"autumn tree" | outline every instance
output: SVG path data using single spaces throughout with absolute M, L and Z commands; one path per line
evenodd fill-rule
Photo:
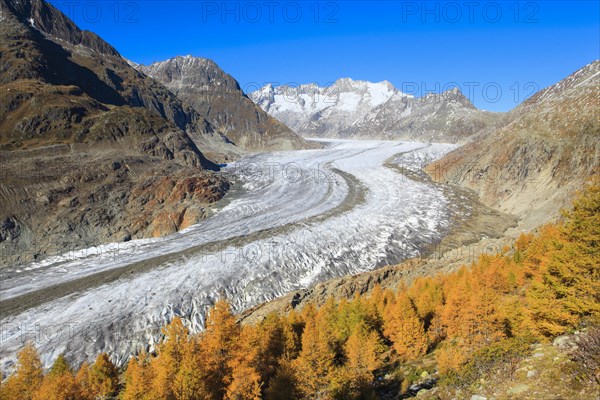
M 200 348 L 200 341 L 194 338 L 182 343 L 182 357 L 180 361 L 179 367 L 174 377 L 172 384 L 173 397 L 177 400 L 198 400 L 206 398 L 208 394 L 205 382 L 205 371 Z
M 80 367 L 75 376 L 75 380 L 80 392 L 80 400 L 87 400 L 92 398 L 92 394 L 90 388 L 90 381 L 89 377 L 90 373 L 90 365 L 86 360 Z
M 144 351 L 137 357 L 132 357 L 129 361 L 124 376 L 124 380 L 125 386 L 121 394 L 122 400 L 149 400 L 155 398 L 151 390 L 153 377 L 152 374 L 152 370 L 149 366 L 148 361 L 148 356 Z
M 468 328 L 468 336 L 460 339 L 465 339 L 475 348 L 490 344 L 504 337 L 505 333 L 504 320 L 499 308 L 500 296 L 497 286 L 496 289 L 492 281 L 487 280 L 491 275 L 481 272 L 472 272 L 468 275 L 471 280 L 469 297 L 469 301 L 463 309 L 463 325 Z
M 102 352 L 96 359 L 93 365 L 90 367 L 88 376 L 89 386 L 89 390 L 93 397 L 108 398 L 115 395 L 117 391 L 118 381 L 118 372 L 116 367 L 110 360 L 108 354 Z
M 455 341 L 446 341 L 435 353 L 435 358 L 439 370 L 443 375 L 449 372 L 458 370 L 461 365 L 466 361 L 466 351 L 460 344 Z
M 162 332 L 164 336 L 164 340 L 157 346 L 157 356 L 151 361 L 150 366 L 153 375 L 152 384 L 152 390 L 159 397 L 163 399 L 170 399 L 174 398 L 173 389 L 173 385 L 185 352 L 185 347 L 189 339 L 189 333 L 180 317 L 175 317 L 168 325 L 163 328 Z
M 36 349 L 31 343 L 27 343 L 23 349 L 17 354 L 17 369 L 14 375 L 8 378 L 2 386 L 1 394 L 4 399 L 17 400 L 28 400 L 33 399 L 34 395 L 40 387 L 44 378 L 42 364 Z
M 393 344 L 394 349 L 400 357 L 408 360 L 412 360 L 424 354 L 427 350 L 427 338 L 425 334 L 423 323 L 419 318 L 410 298 L 404 292 L 398 294 L 394 302 L 387 309 L 384 315 L 384 334 Z
M 370 328 L 364 323 L 359 323 L 354 329 L 344 347 L 346 360 L 343 366 L 338 369 L 332 387 L 332 394 L 334 398 L 345 399 L 363 399 L 375 397 L 372 389 L 373 373 L 381 364 L 380 355 L 383 351 L 384 347 L 379 336 L 378 332 Z
M 331 317 L 325 313 L 325 309 L 321 309 L 318 316 L 316 312 L 309 310 L 304 314 L 306 319 L 304 330 L 302 336 L 302 349 L 299 356 L 295 361 L 295 368 L 300 389 L 307 394 L 317 395 L 325 390 L 329 384 L 328 375 L 332 371 L 336 354 L 332 346 L 335 340 L 327 324 L 327 320 Z
M 254 366 L 246 362 L 242 362 L 238 363 L 234 363 L 232 370 L 232 383 L 228 386 L 225 398 L 229 400 L 256 400 L 261 399 L 261 382 L 259 374 Z
M 205 331 L 201 334 L 200 351 L 203 362 L 204 374 L 204 380 L 207 392 L 206 397 L 208 399 L 220 400 L 226 395 L 226 391 L 231 379 L 231 362 L 239 344 L 239 339 L 240 329 L 231 311 L 229 304 L 225 300 L 220 300 L 215 305 L 208 315 Z
M 418 315 L 424 325 L 424 329 L 427 331 L 435 316 L 436 309 L 443 304 L 443 290 L 436 280 L 430 277 L 416 278 L 407 291 L 407 293 L 414 305 Z
M 572 210 L 563 212 L 564 221 L 558 228 L 559 237 L 548 235 L 546 230 L 533 242 L 544 241 L 550 248 L 540 268 L 540 276 L 533 281 L 527 297 L 531 312 L 531 318 L 535 330 L 542 336 L 552 336 L 563 333 L 567 329 L 573 327 L 583 318 L 589 317 L 598 318 L 600 314 L 600 185 L 596 183 L 587 187 L 575 201 Z
M 46 375 L 40 387 L 36 392 L 33 397 L 34 400 L 81 400 L 80 389 L 77 384 L 70 367 L 66 359 L 63 354 L 58 356 L 50 370 Z
M 279 363 L 282 358 L 290 359 L 297 354 L 296 335 L 291 324 L 274 314 L 270 314 L 257 325 L 245 329 L 245 333 L 241 336 L 239 352 L 245 354 L 244 358 L 255 366 L 257 371 L 261 375 L 261 380 L 266 386 L 274 375 Z
M 302 398 L 302 393 L 298 379 L 299 374 L 295 369 L 295 364 L 287 359 L 283 359 L 280 363 L 273 378 L 271 380 L 268 387 L 265 392 L 265 399 L 270 400 L 285 400 Z

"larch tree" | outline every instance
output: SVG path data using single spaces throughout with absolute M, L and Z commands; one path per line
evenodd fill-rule
M 461 365 L 466 361 L 466 353 L 462 346 L 454 341 L 445 341 L 442 345 L 435 353 L 435 357 L 439 371 L 443 374 L 458 370 Z
M 297 378 L 301 389 L 304 393 L 309 394 L 317 395 L 326 389 L 329 381 L 328 376 L 333 368 L 336 354 L 332 347 L 332 338 L 329 330 L 314 313 L 307 313 L 307 318 L 302 337 L 302 349 L 299 356 L 295 361 L 295 369 L 298 373 Z
M 431 324 L 435 314 L 436 309 L 443 303 L 443 292 L 441 286 L 432 277 L 416 278 L 408 290 L 408 294 L 412 301 L 419 317 L 424 323 L 425 330 L 427 330 Z
M 533 282 L 528 293 L 528 299 L 532 323 L 539 336 L 553 336 L 562 333 L 576 325 L 582 317 L 600 318 L 600 185 L 596 183 L 587 187 L 574 203 L 573 210 L 563 212 L 564 221 L 558 228 L 559 237 L 548 235 L 553 231 L 548 228 L 532 243 L 542 242 L 548 250 L 539 266 L 540 274 Z
M 200 400 L 206 398 L 208 394 L 204 380 L 205 376 L 205 369 L 200 350 L 200 345 L 199 340 L 192 339 L 182 344 L 183 354 L 178 370 L 174 377 L 172 384 L 173 395 L 176 400 Z
M 31 400 L 42 384 L 44 377 L 41 361 L 35 347 L 31 343 L 27 343 L 23 349 L 17 354 L 17 368 L 16 373 L 7 379 L 2 386 L 2 398 L 9 400 Z
M 34 400 L 80 400 L 80 389 L 77 384 L 70 367 L 63 354 L 60 354 L 55 361 L 49 372 L 45 376 L 42 384 L 33 397 Z
M 298 377 L 299 373 L 295 369 L 294 363 L 287 359 L 283 359 L 280 363 L 274 376 L 271 380 L 265 392 L 265 399 L 270 400 L 286 400 L 302 398 L 302 393 L 297 376 Z
M 125 386 L 121 396 L 122 400 L 149 400 L 155 398 L 152 389 L 152 371 L 148 363 L 148 356 L 144 351 L 137 357 L 131 357 L 124 375 Z
M 88 377 L 89 381 L 89 389 L 93 397 L 109 398 L 116 394 L 118 386 L 118 371 L 114 364 L 110 360 L 108 354 L 102 352 L 96 359 L 94 363 L 90 368 Z
M 402 292 L 397 295 L 395 302 L 388 307 L 384 316 L 384 334 L 389 340 L 393 342 L 393 348 L 401 358 L 408 360 L 413 360 L 425 354 L 428 346 L 427 341 L 427 337 L 425 333 L 423 323 L 419 318 L 417 313 L 410 299 L 406 293 Z
M 207 392 L 206 399 L 220 400 L 224 397 L 231 378 L 231 369 L 230 365 L 239 343 L 239 339 L 240 329 L 231 311 L 229 304 L 225 300 L 220 300 L 215 305 L 208 315 L 205 331 L 201 335 L 200 350 L 204 368 L 204 379 L 206 386 Z
M 261 387 L 260 376 L 254 367 L 246 363 L 240 363 L 235 366 L 232 371 L 232 383 L 228 386 L 225 398 L 228 400 L 257 400 L 261 399 Z
M 233 400 L 237 399 L 242 400 L 260 398 L 261 388 L 261 375 L 258 371 L 259 368 L 266 373 L 266 369 L 268 369 L 268 332 L 264 332 L 264 336 L 260 334 L 260 330 L 253 326 L 245 326 L 241 331 L 239 338 L 239 344 L 229 363 L 229 367 L 231 370 L 231 382 L 227 389 L 226 398 Z
M 165 339 L 157 346 L 157 356 L 151 361 L 150 366 L 153 375 L 152 384 L 152 389 L 160 398 L 167 399 L 173 398 L 173 385 L 175 377 L 178 373 L 185 350 L 186 345 L 189 339 L 189 333 L 187 328 L 185 327 L 180 317 L 175 317 L 162 331 Z
M 333 398 L 353 399 L 371 398 L 374 394 L 372 389 L 373 373 L 381 364 L 379 356 L 385 350 L 378 333 L 370 328 L 364 323 L 360 323 L 354 329 L 344 346 L 346 361 L 342 367 L 338 369 L 332 386 Z
M 89 377 L 90 371 L 90 364 L 86 361 L 81 365 L 79 369 L 75 375 L 75 380 L 80 392 L 80 400 L 87 400 L 93 398 L 90 390 L 90 381 Z
M 465 310 L 470 301 L 470 296 L 471 288 L 469 285 L 468 272 L 466 267 L 462 267 L 459 271 L 449 276 L 445 277 L 442 282 L 444 294 L 444 304 L 439 310 L 439 322 L 436 327 L 441 331 L 440 335 L 449 339 L 467 340 L 471 334 L 473 327 L 466 323 L 466 317 Z

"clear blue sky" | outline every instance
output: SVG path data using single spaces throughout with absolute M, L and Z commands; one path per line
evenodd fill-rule
M 451 2 L 393 1 L 297 1 L 275 0 L 241 2 L 205 1 L 60 1 L 51 2 L 72 18 L 80 27 L 94 31 L 118 49 L 124 57 L 146 64 L 176 56 L 189 54 L 213 59 L 227 72 L 233 75 L 246 90 L 250 91 L 267 83 L 284 84 L 316 83 L 326 85 L 342 77 L 374 81 L 388 80 L 401 90 L 417 95 L 439 91 L 457 84 L 479 108 L 498 111 L 508 111 L 534 91 L 555 83 L 589 62 L 600 58 L 600 7 L 598 1 L 552 1 L 522 2 L 462 1 Z

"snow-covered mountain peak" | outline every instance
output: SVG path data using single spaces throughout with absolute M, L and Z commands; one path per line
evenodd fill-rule
M 352 137 L 376 137 L 393 138 L 398 136 L 427 140 L 434 137 L 438 140 L 449 141 L 457 141 L 474 133 L 488 124 L 488 120 L 495 120 L 496 116 L 476 109 L 457 87 L 440 94 L 431 94 L 418 98 L 401 92 L 388 81 L 374 82 L 341 78 L 329 86 L 323 87 L 313 84 L 293 86 L 264 87 L 248 95 L 262 108 L 303 136 Z

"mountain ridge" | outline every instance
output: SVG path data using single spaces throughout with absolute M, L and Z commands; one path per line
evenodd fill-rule
M 222 198 L 230 185 L 224 178 L 211 172 L 220 168 L 203 152 L 233 146 L 200 115 L 186 106 L 162 85 L 133 69 L 114 48 L 96 35 L 83 31 L 52 5 L 41 0 L 0 0 L 1 21 L 0 32 L 0 150 L 2 161 L 2 181 L 0 185 L 0 247 L 2 265 L 13 265 L 43 258 L 48 255 L 107 242 L 121 242 L 136 238 L 158 236 L 175 232 L 199 221 L 209 213 L 209 205 Z
M 255 105 L 242 90 L 238 82 L 230 75 L 224 72 L 214 61 L 205 58 L 189 56 L 176 56 L 170 59 L 153 63 L 147 66 L 143 65 L 135 65 L 138 70 L 160 82 L 187 105 L 206 118 L 214 126 L 238 146 L 246 150 L 287 150 L 307 148 L 315 148 L 314 144 L 305 141 L 299 137 L 286 126 L 273 118 Z
M 592 176 L 600 173 L 600 61 L 596 60 L 556 83 L 540 91 L 508 113 L 502 128 L 483 132 L 464 146 L 453 151 L 440 160 L 427 167 L 429 173 L 436 181 L 452 183 L 474 190 L 485 204 L 521 218 L 521 229 L 528 230 L 558 215 L 559 209 L 566 206 L 573 194 Z
M 462 93 L 459 88 L 454 88 L 440 94 L 431 94 L 418 98 L 400 91 L 388 81 L 375 83 L 347 78 L 340 78 L 331 85 L 323 87 L 315 84 L 306 84 L 293 87 L 288 85 L 276 86 L 269 84 L 249 94 L 250 98 L 271 115 L 279 119 L 303 136 L 355 138 L 407 139 L 421 141 L 462 142 L 470 136 L 487 127 L 492 126 L 501 119 L 501 114 L 478 110 Z

